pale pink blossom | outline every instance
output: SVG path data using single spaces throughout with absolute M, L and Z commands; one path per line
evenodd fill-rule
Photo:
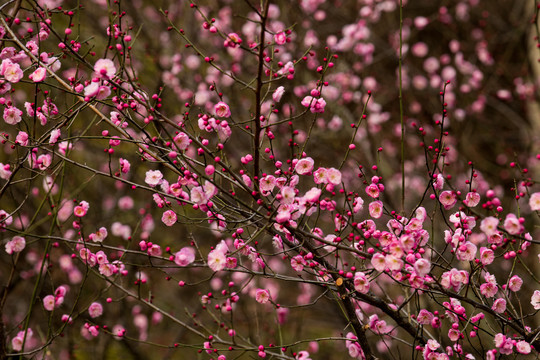
M 300 175 L 305 175 L 310 173 L 313 169 L 314 164 L 314 160 L 312 158 L 308 157 L 307 158 L 303 158 L 299 160 L 296 164 L 295 169 L 296 173 Z
M 188 135 L 183 132 L 179 132 L 173 139 L 177 147 L 181 150 L 185 150 L 187 149 L 191 142 L 191 140 Z
M 276 103 L 280 102 L 281 99 L 284 94 L 285 91 L 283 86 L 280 86 L 273 92 L 272 97 L 273 101 Z
M 523 226 L 519 221 L 519 220 L 515 214 L 509 213 L 506 217 L 504 223 L 504 227 L 507 232 L 512 235 L 516 235 L 522 232 L 523 230 Z
M 469 192 L 470 193 L 467 193 L 465 201 L 464 199 L 464 204 L 469 207 L 473 207 L 477 206 L 481 199 L 479 194 L 476 192 Z
M 536 211 L 540 210 L 540 192 L 536 192 L 532 194 L 531 195 L 529 201 L 529 205 L 532 211 Z
M 53 311 L 53 310 L 55 306 L 55 297 L 52 295 L 48 295 L 43 298 L 43 305 L 46 311 Z
M 457 198 L 455 194 L 451 191 L 443 191 L 439 196 L 439 200 L 443 207 L 447 210 L 453 207 L 457 202 Z
M 383 203 L 380 201 L 374 201 L 370 203 L 368 207 L 370 216 L 376 219 L 380 218 L 382 216 L 384 208 L 383 207 Z
M 227 47 L 235 48 L 239 46 L 242 42 L 242 40 L 238 34 L 233 32 L 228 34 L 226 39 L 224 42 L 224 46 Z
M 540 290 L 535 290 L 531 298 L 531 303 L 534 309 L 536 310 L 540 310 Z
M 179 251 L 175 254 L 175 257 L 174 261 L 177 265 L 185 267 L 195 261 L 195 250 L 191 247 L 184 247 Z
M 94 68 L 95 73 L 102 78 L 106 79 L 110 79 L 114 76 L 116 72 L 116 68 L 113 61 L 109 59 L 100 59 L 96 61 Z
M 88 311 L 91 318 L 96 318 L 102 315 L 103 311 L 103 308 L 101 304 L 97 302 L 93 302 L 89 307 Z
M 216 272 L 224 269 L 226 265 L 226 258 L 225 254 L 221 251 L 217 249 L 215 249 L 210 252 L 208 256 L 208 265 L 212 270 Z
M 163 174 L 158 170 L 150 170 L 146 172 L 145 182 L 152 187 L 157 185 L 161 182 L 163 178 Z
M 177 217 L 176 213 L 172 210 L 168 210 L 164 212 L 162 216 L 162 221 L 165 225 L 169 226 L 173 226 L 176 222 L 177 221 Z
M 38 67 L 33 73 L 29 75 L 29 79 L 36 83 L 44 81 L 47 73 L 45 68 L 43 67 Z
M 493 310 L 498 313 L 504 313 L 506 310 L 506 300 L 502 298 L 499 298 L 495 300 L 492 306 L 492 310 Z
M 294 270 L 298 272 L 302 271 L 306 262 L 303 257 L 304 256 L 299 255 L 295 255 L 291 260 L 291 266 Z
M 528 354 L 530 353 L 532 349 L 530 344 L 522 339 L 515 344 L 516 350 L 518 353 L 523 354 Z
M 329 184 L 337 185 L 341 184 L 342 175 L 341 173 L 338 169 L 332 168 L 330 168 L 326 170 L 326 178 Z
M 522 285 L 523 285 L 523 280 L 517 275 L 515 275 L 510 278 L 508 283 L 508 287 L 511 291 L 516 292 L 520 290 Z
M 327 174 L 327 169 L 322 167 L 319 167 L 313 174 L 314 178 L 314 182 L 317 184 L 324 184 L 328 183 Z
M 354 278 L 354 286 L 355 290 L 359 292 L 364 294 L 368 292 L 370 288 L 370 283 L 366 275 L 362 272 L 356 272 Z
M 419 276 L 423 277 L 429 273 L 430 272 L 431 264 L 429 260 L 422 258 L 419 259 L 415 261 L 414 267 Z
M 377 254 L 374 254 L 371 260 L 371 263 L 374 268 L 378 271 L 381 272 L 385 270 L 386 266 L 386 260 L 384 255 L 380 253 L 375 253 Z
M 25 248 L 26 244 L 25 238 L 20 236 L 14 236 L 10 241 L 6 243 L 5 247 L 5 251 L 9 254 L 11 255 L 11 254 L 20 252 Z
M 219 117 L 223 117 L 227 118 L 231 116 L 231 112 L 229 107 L 225 102 L 221 101 L 214 106 L 214 108 L 215 114 Z
M 498 219 L 494 217 L 490 216 L 485 218 L 481 221 L 480 230 L 485 233 L 488 237 L 493 235 L 497 233 L 498 232 L 497 227 L 499 223 L 499 219 Z
M 263 304 L 267 303 L 270 299 L 270 295 L 268 291 L 269 290 L 262 289 L 258 289 L 257 288 L 255 297 L 256 301 L 262 304 Z
M 15 83 L 19 82 L 22 78 L 23 76 L 23 72 L 21 69 L 19 64 L 15 63 L 8 59 L 4 59 L 0 65 L 0 75 L 2 75 L 5 79 L 11 83 Z
M 18 123 L 22 120 L 22 116 L 23 112 L 19 109 L 17 107 L 11 106 L 6 106 L 3 113 L 3 118 L 6 123 L 12 125 L 14 125 Z
M 482 247 L 480 250 L 480 260 L 483 265 L 488 265 L 492 263 L 494 261 L 495 257 L 494 251 L 485 247 Z

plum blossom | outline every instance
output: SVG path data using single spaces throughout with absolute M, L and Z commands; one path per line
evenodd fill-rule
M 270 295 L 267 289 L 258 289 L 257 288 L 255 297 L 256 301 L 262 304 L 263 304 L 267 303 L 270 299 Z
M 215 114 L 219 117 L 223 117 L 227 118 L 231 116 L 231 112 L 229 107 L 225 102 L 221 101 L 214 106 L 214 108 Z
M 311 96 L 305 96 L 301 103 L 304 107 L 309 107 L 309 108 L 312 113 L 324 113 L 326 102 L 322 97 L 316 99 Z
M 227 35 L 227 39 L 224 42 L 224 46 L 226 47 L 235 48 L 239 46 L 242 42 L 242 40 L 238 34 L 233 32 L 234 33 L 230 33 Z
M 456 196 L 453 192 L 449 191 L 443 191 L 439 196 L 439 200 L 443 207 L 447 210 L 453 207 L 457 202 L 457 198 Z
M 116 68 L 113 61 L 109 59 L 100 59 L 98 60 L 97 60 L 94 66 L 94 70 L 96 74 L 102 78 L 106 79 L 110 79 L 113 78 L 116 72 Z
M 536 192 L 532 194 L 531 195 L 529 201 L 529 205 L 532 211 L 536 211 L 540 210 L 540 192 Z
M 93 302 L 89 307 L 88 311 L 91 318 L 96 318 L 102 315 L 103 311 L 103 308 L 101 304 L 97 302 Z
M 43 298 L 43 305 L 46 311 L 53 311 L 55 306 L 55 297 L 52 295 L 48 295 Z
M 152 187 L 157 185 L 161 182 L 163 178 L 163 174 L 158 170 L 150 170 L 146 172 L 145 182 Z
M 177 217 L 176 213 L 172 210 L 168 210 L 164 212 L 162 216 L 162 221 L 165 225 L 169 226 L 173 226 L 176 222 L 177 221 Z
M 366 293 L 369 291 L 370 285 L 369 281 L 366 275 L 362 272 L 356 272 L 354 278 L 354 286 L 355 290 L 361 293 Z
M 23 72 L 21 69 L 19 64 L 15 63 L 8 59 L 4 59 L 0 65 L 0 75 L 2 75 L 5 79 L 11 83 L 15 83 L 19 82 L 22 78 L 23 76 Z
M 217 272 L 224 269 L 226 265 L 226 258 L 225 251 L 224 251 L 220 249 L 216 248 L 209 253 L 208 258 L 208 265 L 213 271 Z
M 8 254 L 12 255 L 11 254 L 20 252 L 25 248 L 26 244 L 25 238 L 20 236 L 14 236 L 5 246 L 5 250 Z
M 174 261 L 177 265 L 182 266 L 186 266 L 194 262 L 195 258 L 195 250 L 191 247 L 185 247 L 178 251 L 175 255 Z
M 310 173 L 313 169 L 314 161 L 311 157 L 307 157 L 307 158 L 300 159 L 296 164 L 295 169 L 296 173 L 300 175 L 305 175 Z
M 280 102 L 281 99 L 284 94 L 285 91 L 283 86 L 280 86 L 273 92 L 272 97 L 273 101 L 276 103 Z
M 490 216 L 485 218 L 481 221 L 480 230 L 485 233 L 488 237 L 493 235 L 497 233 L 498 232 L 497 227 L 499 223 L 499 219 L 498 219 L 494 217 Z
M 536 310 L 540 310 L 540 290 L 535 290 L 531 298 L 531 303 L 534 309 Z
M 3 113 L 3 118 L 6 123 L 12 125 L 14 125 L 18 123 L 22 120 L 22 116 L 23 112 L 19 109 L 17 107 L 11 106 L 6 106 Z
M 384 208 L 383 207 L 383 203 L 380 201 L 374 201 L 369 204 L 369 210 L 370 216 L 376 219 L 380 218 L 382 216 Z
M 510 278 L 508 283 L 508 287 L 511 291 L 516 292 L 520 290 L 522 285 L 523 285 L 523 280 L 517 275 L 515 275 Z
M 338 185 L 341 183 L 342 176 L 341 172 L 337 169 L 333 168 L 330 168 L 326 170 L 326 178 L 329 184 Z

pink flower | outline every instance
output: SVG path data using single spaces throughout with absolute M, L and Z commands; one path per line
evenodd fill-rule
M 477 251 L 477 246 L 472 243 L 468 241 L 463 244 L 459 245 L 456 252 L 456 256 L 458 260 L 465 261 L 472 261 L 475 259 Z
M 464 199 L 464 204 L 469 207 L 473 207 L 477 206 L 480 201 L 480 195 L 476 192 L 469 192 L 470 193 L 467 193 L 465 201 Z
M 103 311 L 103 308 L 101 304 L 97 302 L 93 302 L 89 307 L 88 311 L 91 318 L 96 318 L 102 315 Z
M 519 221 L 519 220 L 515 214 L 514 214 L 509 213 L 506 217 L 504 223 L 504 227 L 507 232 L 512 235 L 516 235 L 522 232 L 523 230 L 523 226 Z
M 503 299 L 503 298 L 499 298 L 495 300 L 492 306 L 492 310 L 493 310 L 498 313 L 504 313 L 506 309 L 506 300 Z
M 53 310 L 55 306 L 55 297 L 52 295 L 47 295 L 43 300 L 43 305 L 46 311 L 53 311 Z
M 529 200 L 529 205 L 532 211 L 536 211 L 540 210 L 540 192 L 536 192 L 532 194 Z
M 379 186 L 378 188 L 377 184 L 370 184 L 365 190 L 368 196 L 372 197 L 373 198 L 378 198 L 379 196 Z
M 376 219 L 380 218 L 382 216 L 383 212 L 383 203 L 380 201 L 374 201 L 369 204 L 369 210 L 370 216 Z
M 327 169 L 322 167 L 319 167 L 313 174 L 314 178 L 314 182 L 317 184 L 324 184 L 328 183 L 327 174 Z
M 520 290 L 523 283 L 523 280 L 517 275 L 515 275 L 511 277 L 508 283 L 508 286 L 511 291 L 516 292 Z
M 296 163 L 295 170 L 297 174 L 301 175 L 310 174 L 313 169 L 314 164 L 314 160 L 312 158 L 308 157 L 306 158 L 301 159 Z
M 485 233 L 488 237 L 493 235 L 497 233 L 498 232 L 497 227 L 499 223 L 499 219 L 498 219 L 494 217 L 490 216 L 483 219 L 480 226 L 480 230 Z
M 495 257 L 494 251 L 485 247 L 482 247 L 480 250 L 480 260 L 483 265 L 488 265 L 492 263 Z
M 119 160 L 121 171 L 123 173 L 128 173 L 130 169 L 130 165 L 131 166 L 129 161 L 125 159 L 121 158 Z
M 242 42 L 242 40 L 238 34 L 236 33 L 230 33 L 227 36 L 227 38 L 224 42 L 224 46 L 227 47 L 235 48 L 239 46 Z
M 22 78 L 23 76 L 23 72 L 21 69 L 19 64 L 15 63 L 8 59 L 4 59 L 0 65 L 0 75 L 2 75 L 5 79 L 11 83 L 15 83 L 19 82 Z
M 284 94 L 285 91 L 283 86 L 279 86 L 274 92 L 272 96 L 273 101 L 276 103 L 280 102 L 281 99 Z
M 173 139 L 178 149 L 182 150 L 186 150 L 190 144 L 191 142 L 191 140 L 188 135 L 183 132 L 179 132 Z
M 286 32 L 280 31 L 274 35 L 274 40 L 277 45 L 282 45 L 286 43 L 287 37 L 285 33 Z
M 176 222 L 177 221 L 177 217 L 176 213 L 172 210 L 168 210 L 164 212 L 162 216 L 162 221 L 165 225 L 169 226 L 173 226 Z
M 369 281 L 366 275 L 362 272 L 356 272 L 354 278 L 354 286 L 355 290 L 361 293 L 366 293 L 369 291 L 370 285 Z
M 340 171 L 338 169 L 332 168 L 330 168 L 326 170 L 326 178 L 329 183 L 334 185 L 338 185 L 340 184 L 342 179 L 342 175 Z
M 177 265 L 182 266 L 186 266 L 194 262 L 195 258 L 195 250 L 191 247 L 184 247 L 179 251 L 175 254 L 175 258 L 174 261 Z
M 515 345 L 517 352 L 518 352 L 522 354 L 529 354 L 531 351 L 531 345 L 527 342 L 523 340 L 519 340 Z
M 225 103 L 221 101 L 214 106 L 214 108 L 215 114 L 219 117 L 223 117 L 227 118 L 231 116 L 231 112 L 229 106 Z
M 49 144 L 54 144 L 57 142 L 61 135 L 61 130 L 59 129 L 55 129 L 51 131 L 50 139 L 49 140 Z
M 208 265 L 213 271 L 217 272 L 224 269 L 226 265 L 226 257 L 224 253 L 218 249 L 215 249 L 210 252 L 208 256 Z
M 536 310 L 540 310 L 540 290 L 535 290 L 531 298 L 531 303 L 534 309 Z
M 268 291 L 269 290 L 261 289 L 257 289 L 255 298 L 257 302 L 263 304 L 267 303 L 270 299 L 270 295 Z
M 158 170 L 150 170 L 146 172 L 145 182 L 152 187 L 157 185 L 161 182 L 163 178 L 163 174 Z
M 321 189 L 319 189 L 315 187 L 314 187 L 305 193 L 303 200 L 307 202 L 308 203 L 314 203 L 318 201 L 322 192 Z
M 311 112 L 314 113 L 324 113 L 326 102 L 322 97 L 316 99 L 311 96 L 307 96 L 302 100 L 301 104 L 306 107 L 309 107 Z
M 457 201 L 457 196 L 456 198 L 455 194 L 450 191 L 443 191 L 439 196 L 439 200 L 446 210 L 447 210 L 451 208 L 455 205 Z
M 116 68 L 112 60 L 108 59 L 100 59 L 96 61 L 94 68 L 95 73 L 102 78 L 106 79 L 110 79 L 114 76 L 116 72 Z
M 43 67 L 38 67 L 33 73 L 29 75 L 29 79 L 36 83 L 44 81 L 46 77 L 46 69 Z
M 421 258 L 415 261 L 414 267 L 419 276 L 423 277 L 429 273 L 431 266 L 431 262 L 426 259 Z
M 5 250 L 8 254 L 12 255 L 11 254 L 20 252 L 25 248 L 26 244 L 25 238 L 18 236 L 14 236 L 5 246 Z
M 298 255 L 297 255 L 291 259 L 291 266 L 294 270 L 298 272 L 302 271 L 306 262 L 303 257 L 304 256 Z
M 374 268 L 378 271 L 381 272 L 385 270 L 386 266 L 386 260 L 384 255 L 380 253 L 375 253 L 377 254 L 374 254 L 371 260 L 371 263 Z
M 104 227 L 102 227 L 95 232 L 97 233 L 90 234 L 89 237 L 93 242 L 103 242 L 103 240 L 107 237 L 108 233 L 107 229 Z
M 13 106 L 7 106 L 9 107 L 5 107 L 3 114 L 3 118 L 6 123 L 12 125 L 19 123 L 22 119 L 21 115 L 22 117 L 23 112 L 19 109 Z

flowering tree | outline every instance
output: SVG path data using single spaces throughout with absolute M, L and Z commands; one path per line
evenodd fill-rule
M 498 4 L 477 0 L 458 1 L 450 6 L 433 5 L 431 1 L 374 0 L 352 1 L 125 1 L 11 0 L 0 6 L 0 100 L 3 116 L 0 159 L 0 235 L 6 250 L 1 254 L 0 356 L 52 358 L 129 356 L 133 358 L 204 358 L 221 359 L 254 358 L 299 359 L 349 357 L 362 359 L 401 358 L 400 353 L 423 359 L 495 358 L 504 355 L 537 357 L 540 346 L 540 289 L 537 221 L 540 209 L 540 191 L 534 177 L 540 155 L 535 155 L 537 121 L 534 68 L 522 62 L 527 55 L 537 58 L 536 4 Z

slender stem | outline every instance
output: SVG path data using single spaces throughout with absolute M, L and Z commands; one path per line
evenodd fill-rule
M 402 85 L 403 81 L 402 76 L 402 62 L 403 32 L 403 5 L 402 0 L 400 0 L 399 13 L 399 27 L 400 25 L 399 34 L 399 103 L 400 111 L 401 133 L 401 173 L 402 177 L 401 190 L 401 208 L 403 213 L 405 210 L 405 169 L 404 165 L 405 161 L 405 130 L 403 108 Z
M 261 110 L 261 103 L 263 80 L 264 58 L 266 23 L 268 10 L 270 1 L 269 0 L 264 4 L 264 9 L 261 14 L 261 27 L 258 60 L 258 65 L 257 82 L 255 94 L 255 112 L 254 125 L 255 129 L 254 138 L 254 178 L 259 176 L 259 171 L 260 167 L 259 162 L 259 149 L 261 126 L 260 122 Z

